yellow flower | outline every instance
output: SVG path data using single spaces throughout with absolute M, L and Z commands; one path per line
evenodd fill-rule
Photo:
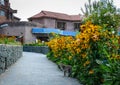
M 86 55 L 88 54 L 84 53 L 80 55 L 83 57 L 81 58 L 86 58 Z
M 89 45 L 87 44 L 82 44 L 81 47 L 81 49 L 85 49 L 89 48 Z
M 82 32 L 86 29 L 86 25 L 81 25 L 80 28 L 81 32 Z
M 56 55 L 54 55 L 54 57 L 59 57 Z
M 69 60 L 73 59 L 72 58 L 72 56 L 69 56 Z
M 89 73 L 89 74 L 93 74 L 94 72 L 94 70 L 90 70 Z
M 77 48 L 76 51 L 78 53 L 82 52 L 81 51 L 80 48 Z
M 89 64 L 90 64 L 90 61 L 87 60 L 84 64 L 84 67 Z
M 98 35 L 95 35 L 95 33 L 92 37 L 93 41 L 95 41 L 99 40 L 99 39 Z

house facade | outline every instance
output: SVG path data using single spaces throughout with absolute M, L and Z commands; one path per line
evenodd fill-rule
M 0 0 L 0 23 L 7 21 L 17 21 L 15 20 L 19 21 L 20 19 L 14 16 L 13 14 L 18 12 L 16 11 L 18 10 L 13 10 L 10 6 L 9 0 Z
M 46 11 L 42 11 L 38 14 L 32 17 L 31 16 L 28 20 L 30 21 L 26 22 L 20 21 L 21 20 L 13 15 L 13 14 L 17 12 L 16 11 L 11 9 L 10 6 L 11 5 L 8 5 L 9 9 L 2 9 L 4 8 L 0 9 L 1 10 L 5 12 L 6 13 L 1 14 L 0 17 L 0 34 L 1 34 L 5 35 L 9 37 L 10 36 L 14 36 L 19 39 L 20 39 L 22 43 L 33 43 L 37 40 L 35 39 L 45 40 L 43 41 L 48 41 L 49 37 L 49 34 L 52 32 L 56 32 L 60 34 L 60 35 L 67 36 L 74 36 L 75 34 L 74 30 L 75 31 L 80 29 L 80 25 L 82 20 L 82 17 L 79 15 L 70 15 L 59 13 L 52 12 Z M 3 3 L 5 3 L 10 0 L 0 0 L 3 1 L 7 1 Z M 1 5 L 1 7 L 3 6 L 5 5 Z
M 6 24 L 9 26 L 4 26 L 6 27 L 0 29 L 0 34 L 5 35 L 9 37 L 10 36 L 15 36 L 17 40 L 18 38 L 20 42 L 23 43 L 32 43 L 33 42 L 34 43 L 36 39 L 36 36 L 33 34 L 32 34 L 31 30 L 32 32 L 32 28 L 37 27 L 38 27 L 38 24 L 25 21 L 22 21 L 18 22 L 5 22 L 1 24 Z
M 62 30 L 72 31 L 76 31 L 80 29 L 81 22 L 83 17 L 80 15 L 71 15 L 60 13 L 53 12 L 47 11 L 41 11 L 41 12 L 27 19 L 32 22 L 37 22 L 43 25 L 43 28 L 56 28 Z

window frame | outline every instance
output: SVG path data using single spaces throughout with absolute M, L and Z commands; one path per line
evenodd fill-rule
M 57 21 L 57 26 L 56 27 L 62 30 L 65 30 L 66 28 L 66 22 L 62 21 Z
M 80 27 L 81 23 L 80 22 L 76 22 L 75 24 L 74 22 L 74 30 L 76 30 L 80 31 Z

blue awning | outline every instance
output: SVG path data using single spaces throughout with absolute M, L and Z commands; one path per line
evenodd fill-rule
M 61 31 L 59 29 L 51 28 L 44 28 L 44 33 L 52 33 L 53 32 L 59 34 Z
M 33 28 L 32 31 L 32 33 L 52 33 L 53 32 L 59 34 L 60 32 L 60 30 L 59 29 L 51 28 Z
M 53 28 L 33 28 L 32 31 L 32 33 L 52 33 L 53 32 L 61 35 L 70 36 L 75 36 L 76 34 L 76 32 L 70 31 L 64 31 L 59 29 Z
M 63 31 L 62 30 L 61 35 L 70 36 L 75 36 L 76 34 L 76 32 L 68 31 Z
M 33 28 L 32 31 L 32 33 L 43 33 L 44 31 L 44 29 L 42 28 Z

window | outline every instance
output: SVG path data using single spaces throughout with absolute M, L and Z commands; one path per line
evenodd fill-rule
M 66 26 L 66 23 L 64 22 L 57 22 L 57 28 L 60 28 L 58 29 L 64 30 Z
M 1 10 L 0 11 L 0 16 L 5 16 L 5 11 Z
M 0 0 L 0 5 L 5 5 L 4 0 Z
M 78 30 L 79 32 L 80 28 L 80 23 L 74 23 L 74 30 Z

